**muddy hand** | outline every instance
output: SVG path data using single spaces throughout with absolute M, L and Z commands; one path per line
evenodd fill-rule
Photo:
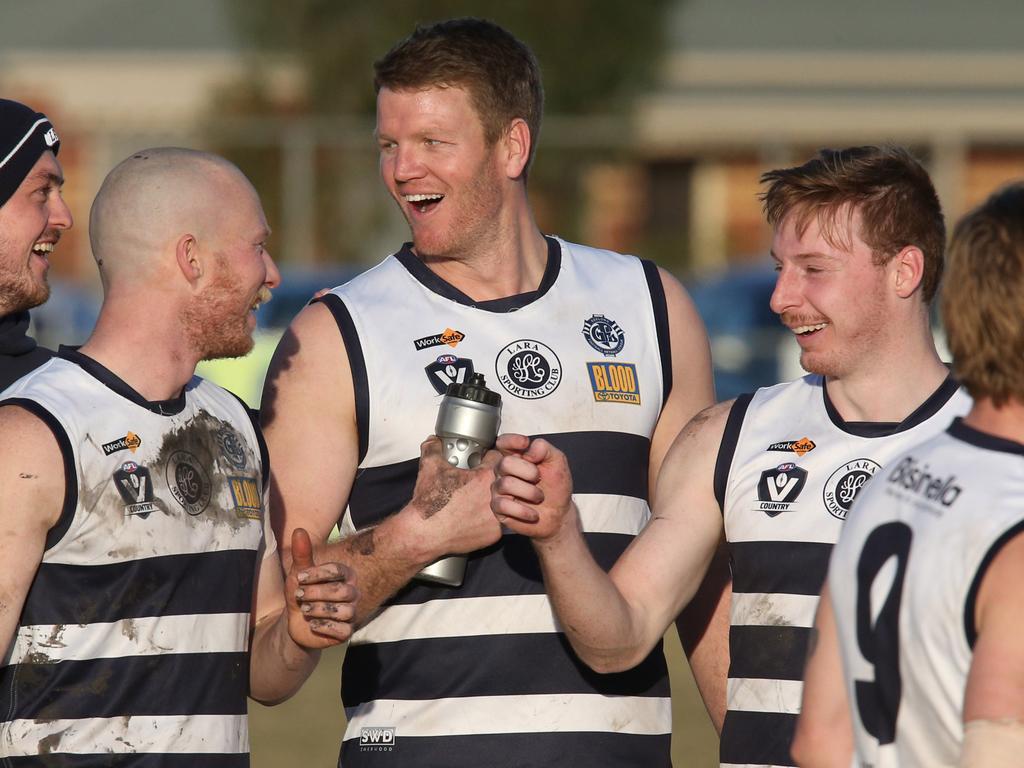
M 339 562 L 315 563 L 309 532 L 299 527 L 292 532 L 292 564 L 287 577 L 286 590 L 289 634 L 296 643 L 308 648 L 323 648 L 339 644 L 349 639 L 353 630 L 352 624 L 358 592 L 354 582 L 353 570 Z

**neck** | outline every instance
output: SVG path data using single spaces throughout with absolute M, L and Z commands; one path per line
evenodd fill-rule
M 1016 400 L 1011 400 L 997 407 L 990 398 L 983 398 L 974 402 L 970 411 L 964 419 L 965 423 L 971 427 L 994 436 L 1019 443 L 1024 444 L 1024 404 Z
M 840 377 L 827 377 L 826 382 L 830 399 L 844 421 L 901 422 L 918 408 L 939 387 L 949 374 L 948 368 L 943 364 L 936 350 L 928 328 L 913 339 L 904 338 L 887 353 L 883 350 L 857 369 Z
M 121 301 L 112 301 L 108 298 L 104 302 L 95 329 L 80 351 L 100 363 L 124 381 L 148 401 L 160 401 L 175 398 L 192 377 L 199 359 L 195 352 L 189 348 L 183 334 L 165 330 L 178 328 L 181 322 L 165 305 L 147 305 L 144 309 Z
M 503 298 L 534 290 L 539 287 L 547 264 L 547 244 L 535 221 L 525 199 L 519 205 L 511 206 L 512 210 L 503 214 L 484 238 L 478 238 L 465 252 L 445 257 L 417 256 L 437 275 L 477 302 Z

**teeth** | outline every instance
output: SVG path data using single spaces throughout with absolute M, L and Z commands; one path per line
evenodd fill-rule
M 33 247 L 33 251 L 41 253 L 51 253 L 54 249 L 54 243 L 36 243 Z
M 252 311 L 256 311 L 261 304 L 268 302 L 271 298 L 271 291 L 263 285 L 260 289 L 251 307 Z
M 403 196 L 406 201 L 412 203 L 439 200 L 443 198 L 443 195 L 439 194 L 413 194 Z
M 792 331 L 798 335 L 820 330 L 827 327 L 828 323 L 819 323 L 821 324 L 803 326 L 793 327 Z

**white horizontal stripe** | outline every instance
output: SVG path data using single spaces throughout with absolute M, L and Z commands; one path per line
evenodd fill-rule
M 0 757 L 37 756 L 45 739 L 51 753 L 89 754 L 104 753 L 175 753 L 234 754 L 247 752 L 249 747 L 248 724 L 246 715 L 200 715 L 196 716 L 128 716 L 124 717 L 54 720 L 16 720 L 0 725 Z
M 729 710 L 734 710 L 791 714 L 799 714 L 803 684 L 801 681 L 779 680 L 751 678 L 729 678 L 727 685 Z
M 816 594 L 811 596 L 774 593 L 733 593 L 731 614 L 733 625 L 783 626 L 812 627 L 819 598 Z
M 344 739 L 358 738 L 362 727 L 395 727 L 396 745 L 400 748 L 401 737 L 506 733 L 560 732 L 611 732 L 646 735 L 671 733 L 671 700 L 667 698 L 643 697 L 614 697 L 595 694 L 552 694 L 541 695 L 480 696 L 422 701 L 410 700 L 377 700 L 347 709 L 348 725 Z
M 232 613 L 134 618 L 108 623 L 44 625 L 32 625 L 20 627 L 10 651 L 10 663 L 20 663 L 28 660 L 38 663 L 176 653 L 243 652 L 247 649 L 249 615 Z
M 629 496 L 606 494 L 585 494 L 577 493 L 572 496 L 577 503 L 584 532 L 637 535 L 646 524 L 650 516 L 648 506 L 644 500 Z
M 548 633 L 560 631 L 546 595 L 505 596 L 443 599 L 414 605 L 392 605 L 354 634 L 350 642 L 354 645 L 429 638 L 531 633 Z

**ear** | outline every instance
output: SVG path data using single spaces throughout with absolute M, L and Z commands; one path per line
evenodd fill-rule
M 522 175 L 528 161 L 532 144 L 532 139 L 528 125 L 523 119 L 517 118 L 512 121 L 503 140 L 505 148 L 505 172 L 509 179 L 519 179 Z
M 909 298 L 920 285 L 923 276 L 924 266 L 924 255 L 919 247 L 911 245 L 903 248 L 893 259 L 895 293 L 901 298 Z
M 195 237 L 191 234 L 181 235 L 176 244 L 175 251 L 176 260 L 181 273 L 190 284 L 195 285 L 201 278 L 203 274 L 203 267 L 199 255 L 198 245 Z

